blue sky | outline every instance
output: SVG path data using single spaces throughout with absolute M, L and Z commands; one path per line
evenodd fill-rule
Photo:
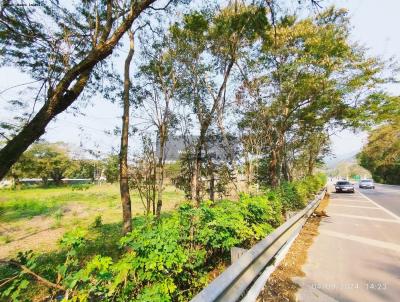
M 397 61 L 400 57 L 400 36 L 398 32 L 400 27 L 400 19 L 398 15 L 400 11 L 400 0 L 324 0 L 321 5 L 326 6 L 333 4 L 339 7 L 348 8 L 353 28 L 352 39 L 367 47 L 369 54 L 386 58 L 394 56 Z M 65 113 L 60 114 L 56 121 L 50 123 L 44 138 L 49 141 L 65 141 L 77 145 L 81 143 L 87 146 L 89 145 L 104 152 L 108 152 L 113 148 L 118 148 L 119 137 L 104 134 L 104 130 L 111 130 L 120 125 L 121 107 L 99 98 L 98 100 L 94 99 L 83 111 L 86 116 L 75 116 Z M 334 154 L 340 157 L 347 154 L 354 154 L 360 149 L 366 138 L 366 133 L 354 133 L 346 131 L 332 138 L 332 147 Z M 30 81 L 30 77 L 10 67 L 0 68 L 0 91 L 14 85 Z M 6 100 L 14 96 L 15 90 L 11 89 L 7 92 L 0 94 L 0 121 L 10 121 L 11 112 L 7 110 Z M 394 94 L 400 94 L 400 85 L 392 85 L 389 89 Z

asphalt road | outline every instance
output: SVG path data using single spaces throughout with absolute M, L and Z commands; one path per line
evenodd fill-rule
M 379 184 L 375 184 L 376 189 L 358 189 L 360 193 L 364 194 L 366 196 L 383 207 L 384 207 L 398 216 L 400 216 L 400 186 L 383 185 Z
M 375 190 L 360 190 L 353 194 L 349 193 L 331 193 L 330 202 L 327 208 L 327 213 L 330 217 L 323 218 L 319 227 L 319 232 L 308 252 L 307 260 L 302 269 L 306 276 L 293 280 L 301 286 L 297 294 L 298 301 L 309 302 L 333 302 L 337 301 L 344 302 L 396 302 L 400 301 L 400 218 L 398 214 L 400 201 L 400 188 L 378 185 Z

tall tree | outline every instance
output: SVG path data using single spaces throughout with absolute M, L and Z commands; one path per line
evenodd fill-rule
M 175 91 L 177 87 L 176 74 L 176 67 L 174 63 L 175 54 L 170 45 L 170 37 L 162 35 L 160 39 L 155 40 L 149 47 L 144 47 L 143 52 L 143 57 L 146 62 L 139 67 L 138 79 L 142 84 L 135 89 L 141 102 L 145 112 L 143 117 L 149 125 L 156 129 L 156 146 L 157 166 L 156 170 L 157 198 L 156 216 L 160 218 L 163 200 L 166 148 L 167 141 L 175 124 L 174 105 Z
M 383 125 L 369 133 L 367 144 L 363 147 L 362 151 L 358 154 L 358 158 L 360 165 L 370 171 L 375 180 L 383 183 L 396 184 L 400 184 L 400 122 Z
M 185 16 L 182 24 L 175 24 L 171 29 L 172 38 L 175 43 L 175 48 L 178 55 L 180 89 L 179 93 L 182 99 L 188 103 L 196 116 L 199 127 L 199 135 L 195 144 L 193 169 L 191 183 L 191 198 L 200 203 L 200 174 L 207 132 L 212 124 L 216 121 L 216 117 L 223 114 L 223 100 L 227 87 L 228 81 L 232 73 L 235 64 L 244 51 L 246 46 L 256 41 L 268 25 L 265 10 L 259 7 L 239 5 L 232 4 L 215 15 L 211 12 L 195 12 Z
M 122 129 L 119 159 L 120 188 L 120 192 L 122 205 L 123 225 L 123 233 L 125 234 L 132 231 L 132 223 L 131 202 L 129 188 L 128 148 L 129 134 L 130 102 L 130 91 L 131 87 L 130 72 L 130 67 L 134 52 L 134 35 L 132 31 L 128 30 L 129 42 L 129 50 L 124 65 L 124 78 L 123 101 Z
M 349 25 L 346 11 L 330 8 L 313 18 L 299 20 L 294 16 L 283 16 L 268 33 L 269 37 L 261 48 L 259 54 L 254 60 L 244 82 L 248 100 L 252 100 L 244 116 L 244 125 L 250 126 L 250 131 L 263 133 L 265 138 L 262 148 L 266 180 L 271 186 L 277 186 L 282 179 L 289 178 L 289 167 L 290 153 L 295 154 L 295 150 L 289 149 L 300 145 L 294 142 L 308 133 L 327 132 L 330 127 L 358 127 L 363 121 L 361 112 L 366 110 L 365 106 L 371 95 L 376 95 L 380 83 L 384 81 L 380 73 L 383 66 L 375 59 L 366 57 L 361 48 L 349 42 Z
M 2 50 L 0 65 L 11 64 L 19 67 L 22 71 L 27 72 L 36 80 L 46 84 L 47 89 L 45 102 L 32 119 L 27 120 L 23 127 L 0 151 L 0 179 L 4 177 L 7 172 L 25 150 L 45 132 L 46 127 L 51 120 L 72 105 L 82 93 L 85 87 L 91 86 L 95 87 L 103 66 L 97 64 L 110 56 L 122 37 L 142 13 L 150 8 L 157 0 L 130 1 L 130 3 L 108 0 L 99 2 L 95 1 L 84 1 L 71 9 L 61 6 L 58 1 L 40 1 L 38 6 L 3 5 L 0 12 L 0 22 L 1 26 L 0 43 Z M 47 20 L 51 26 L 44 26 L 43 19 Z
M 369 105 L 373 108 L 373 112 L 372 117 L 379 126 L 371 131 L 370 131 L 367 142 L 357 157 L 361 166 L 369 170 L 376 181 L 394 184 L 400 184 L 400 97 L 392 97 L 388 96 L 384 102 L 377 102 L 374 98 Z

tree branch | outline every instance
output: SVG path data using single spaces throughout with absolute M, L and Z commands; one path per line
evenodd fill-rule
M 66 289 L 60 285 L 54 283 L 42 277 L 34 272 L 24 265 L 21 264 L 21 263 L 11 260 L 1 260 L 0 258 L 0 263 L 16 266 L 20 268 L 23 272 L 28 274 L 35 278 L 37 281 L 48 287 L 54 288 L 59 290 L 66 291 Z

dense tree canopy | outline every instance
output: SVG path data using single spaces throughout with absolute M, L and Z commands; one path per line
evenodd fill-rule
M 22 72 L 27 73 L 34 79 L 41 83 L 37 96 L 32 102 L 32 113 L 24 122 L 17 132 L 0 151 L 0 178 L 3 178 L 9 169 L 27 148 L 44 133 L 47 125 L 52 119 L 72 105 L 83 92 L 95 91 L 103 88 L 101 78 L 106 77 L 112 82 L 113 74 L 105 60 L 111 55 L 125 33 L 131 28 L 134 21 L 157 0 L 127 1 L 106 1 L 84 1 L 71 6 L 57 1 L 35 1 L 36 6 L 22 5 L 14 5 L 5 1 L 0 12 L 0 43 L 1 51 L 0 64 L 17 66 Z M 44 96 L 45 100 L 39 110 L 34 110 L 40 94 Z
M 53 180 L 55 184 L 60 184 L 63 178 L 81 178 L 92 179 L 97 176 L 95 175 L 100 173 L 103 168 L 107 166 L 107 171 L 112 170 L 107 160 L 105 165 L 100 161 L 77 158 L 72 155 L 71 148 L 67 145 L 63 143 L 51 143 L 40 141 L 40 142 L 33 144 L 20 158 L 8 173 L 17 183 L 20 178 L 41 178 L 45 186 L 49 180 Z M 109 172 L 111 181 L 115 181 L 118 177 L 113 176 L 111 172 Z M 114 165 L 114 169 L 118 170 L 118 165 Z
M 276 24 L 275 28 L 268 31 L 268 38 L 250 64 L 244 71 L 245 79 L 238 97 L 244 109 L 244 115 L 240 125 L 246 136 L 258 136 L 260 144 L 259 148 L 265 160 L 263 179 L 273 185 L 277 185 L 282 178 L 287 180 L 291 179 L 300 157 L 308 163 L 307 170 L 310 174 L 320 155 L 329 150 L 329 131 L 335 128 L 358 127 L 366 120 L 362 118 L 369 110 L 366 105 L 373 95 L 378 102 L 382 100 L 377 94 L 381 82 L 385 81 L 382 76 L 380 63 L 374 59 L 366 57 L 362 50 L 349 42 L 349 26 L 346 11 L 330 8 L 313 19 L 309 18 L 298 21 L 295 16 L 285 16 Z
M 363 147 L 362 151 L 358 154 L 360 165 L 369 170 L 376 181 L 392 184 L 400 184 L 400 97 L 392 97 L 383 102 L 376 111 L 377 112 L 376 119 L 382 124 L 371 131 L 369 135 L 367 144 Z

